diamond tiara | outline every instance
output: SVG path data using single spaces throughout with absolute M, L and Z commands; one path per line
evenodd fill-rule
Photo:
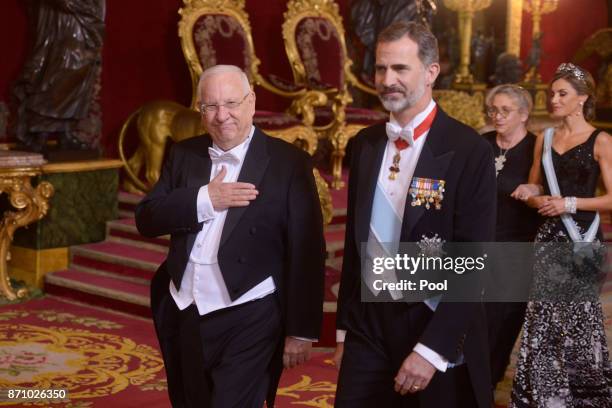
M 583 82 L 586 82 L 586 78 L 585 74 L 583 70 L 577 66 L 571 63 L 564 63 L 560 64 L 556 71 L 556 73 L 569 73 L 575 78 Z

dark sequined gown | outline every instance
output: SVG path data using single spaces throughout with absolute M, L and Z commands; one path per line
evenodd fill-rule
M 577 262 L 572 250 L 573 245 L 558 243 L 571 242 L 560 217 L 550 217 L 541 225 L 536 236 L 536 258 L 532 294 L 548 291 L 552 293 L 585 291 L 592 290 L 592 301 L 530 301 L 527 307 L 510 408 L 542 407 L 551 408 L 594 408 L 612 407 L 612 372 L 606 340 L 602 307 L 597 294 L 597 283 L 603 279 L 602 268 L 605 256 L 605 246 L 598 244 L 602 237 L 599 230 L 592 255 L 587 262 Z M 595 139 L 599 131 L 594 131 L 588 140 L 561 155 L 552 149 L 552 158 L 562 196 L 594 197 L 600 169 L 593 152 Z M 579 211 L 573 217 L 581 233 L 586 232 L 596 213 Z M 576 279 L 566 278 L 579 276 L 582 282 L 589 281 L 594 284 L 575 288 Z

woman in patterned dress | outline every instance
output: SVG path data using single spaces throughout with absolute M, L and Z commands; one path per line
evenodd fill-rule
M 536 260 L 531 300 L 528 304 L 524 323 L 516 375 L 513 384 L 511 408 L 540 407 L 612 407 L 612 373 L 604 328 L 604 318 L 597 290 L 601 281 L 606 247 L 600 244 L 601 238 L 598 211 L 612 211 L 612 137 L 607 133 L 596 129 L 587 121 L 593 117 L 595 85 L 591 75 L 584 69 L 569 63 L 559 65 L 550 87 L 552 115 L 563 120 L 560 127 L 548 130 L 538 137 L 534 153 L 534 164 L 530 173 L 529 184 L 519 186 L 513 193 L 514 197 L 525 201 L 547 219 L 540 227 L 536 236 Z M 598 198 L 594 195 L 600 174 L 603 180 L 606 193 Z M 592 244 L 575 244 L 588 241 Z M 579 248 L 591 250 L 581 252 Z

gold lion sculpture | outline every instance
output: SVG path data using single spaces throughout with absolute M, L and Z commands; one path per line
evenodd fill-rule
M 128 192 L 146 192 L 159 179 L 166 144 L 168 137 L 177 142 L 204 133 L 199 113 L 176 102 L 165 100 L 155 100 L 147 103 L 131 114 L 122 126 L 119 135 L 119 154 L 128 177 L 124 187 Z M 133 121 L 135 120 L 139 143 L 135 153 L 127 160 L 125 155 L 124 144 L 126 134 Z M 145 183 L 139 177 L 144 166 Z

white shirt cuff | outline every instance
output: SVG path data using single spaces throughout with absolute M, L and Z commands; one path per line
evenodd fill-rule
M 209 196 L 208 189 L 208 185 L 200 187 L 197 197 L 197 212 L 198 222 L 206 222 L 215 218 L 215 211 Z
M 295 339 L 303 341 L 313 342 L 313 343 L 318 341 L 318 339 L 309 338 L 294 336 L 288 336 Z
M 346 330 L 338 330 L 340 329 L 336 330 L 336 341 L 337 343 L 341 343 L 345 341 L 346 334 Z
M 412 350 L 420 355 L 430 363 L 438 370 L 442 372 L 446 371 L 448 367 L 448 360 L 442 356 L 426 346 L 421 343 L 417 343 Z

